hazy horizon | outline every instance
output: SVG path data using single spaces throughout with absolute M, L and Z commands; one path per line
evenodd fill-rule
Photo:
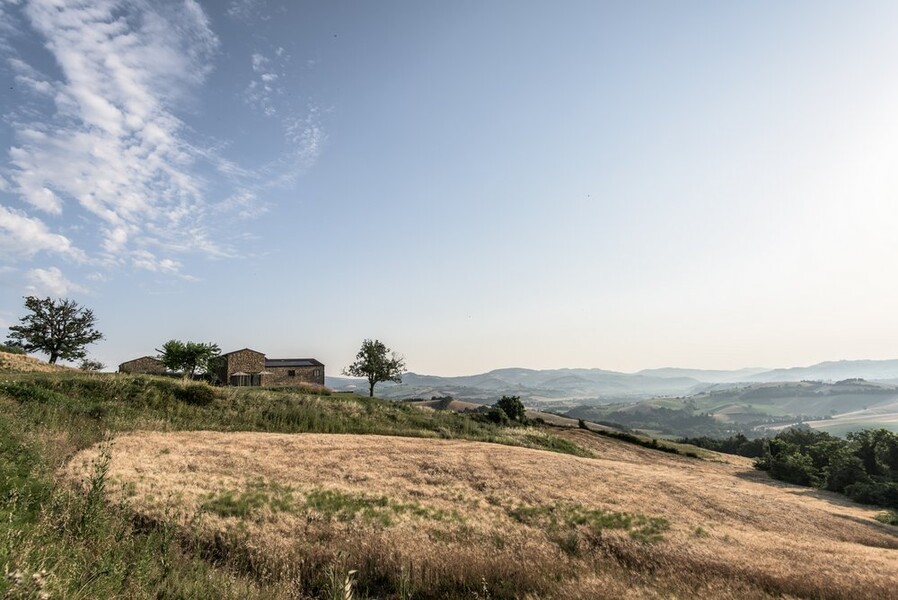
M 351 362 L 363 338 L 378 338 L 406 357 L 410 371 L 442 375 L 480 373 L 508 364 L 529 368 L 583 367 L 629 372 L 662 367 L 735 369 L 753 365 L 796 366 L 849 357 L 888 359 L 898 355 L 898 319 L 894 319 L 898 260 L 898 83 L 890 57 L 898 55 L 898 4 L 889 1 L 760 3 L 574 2 L 563 4 L 459 1 L 451 4 L 184 0 L 25 0 L 0 3 L 0 240 L 0 334 L 24 314 L 22 295 L 69 296 L 93 309 L 106 340 L 87 350 L 109 367 L 152 352 L 170 338 L 218 343 L 224 351 L 251 346 L 273 357 L 315 356 L 335 375 Z

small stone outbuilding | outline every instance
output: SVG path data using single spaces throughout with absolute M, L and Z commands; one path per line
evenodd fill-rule
M 146 356 L 121 363 L 118 368 L 118 372 L 129 374 L 149 374 L 160 375 L 166 373 L 166 369 L 161 360 L 155 357 L 149 356 Z
M 219 381 L 225 385 L 240 386 L 283 387 L 296 386 L 307 383 L 324 385 L 325 377 L 324 364 L 312 358 L 267 359 L 266 354 L 247 348 L 221 355 L 221 365 L 217 374 Z

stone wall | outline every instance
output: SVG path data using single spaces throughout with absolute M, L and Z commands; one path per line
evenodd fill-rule
M 166 370 L 162 362 L 155 358 L 147 356 L 125 362 L 119 365 L 119 372 L 131 374 L 164 374 Z
M 324 366 L 309 366 L 305 367 L 298 366 L 294 367 L 268 367 L 265 369 L 266 373 L 263 378 L 262 385 L 266 387 L 280 387 L 295 386 L 308 383 L 324 385 Z M 294 375 L 290 375 L 291 371 Z
M 262 372 L 265 367 L 265 354 L 247 349 L 224 354 L 223 368 L 219 375 L 221 381 L 226 384 L 230 384 L 230 376 L 235 373 L 239 372 L 252 374 Z

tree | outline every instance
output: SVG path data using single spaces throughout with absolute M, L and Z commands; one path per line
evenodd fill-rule
M 84 358 L 80 364 L 78 368 L 83 371 L 100 371 L 104 369 L 106 365 L 100 361 Z
M 511 421 L 523 421 L 525 417 L 525 408 L 521 401 L 519 396 L 503 396 L 495 405 L 498 409 L 502 410 Z
M 12 344 L 23 348 L 26 352 L 39 351 L 49 355 L 49 363 L 54 365 L 59 358 L 66 360 L 81 359 L 86 356 L 85 346 L 103 339 L 103 335 L 95 327 L 95 318 L 92 311 L 67 298 L 55 300 L 48 297 L 43 299 L 33 296 L 26 296 L 24 305 L 31 313 L 20 319 L 22 324 L 9 327 L 8 341 Z
M 405 371 L 405 360 L 378 340 L 365 339 L 354 363 L 343 370 L 343 374 L 351 376 L 368 378 L 369 386 L 369 397 L 373 397 L 374 386 L 379 382 L 386 381 L 401 383 L 401 376 Z
M 165 343 L 161 349 L 155 349 L 159 354 L 159 358 L 167 369 L 174 371 L 181 371 L 185 379 L 193 379 L 198 371 L 205 373 L 212 369 L 217 358 L 220 354 L 220 349 L 218 345 L 213 343 L 198 343 L 189 341 L 185 343 L 179 340 L 172 339 Z

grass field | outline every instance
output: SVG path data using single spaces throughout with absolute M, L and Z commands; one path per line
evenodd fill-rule
M 835 496 L 772 482 L 742 459 L 713 462 L 670 456 L 573 430 L 565 433 L 577 445 L 589 448 L 598 458 L 579 458 L 549 452 L 465 441 L 346 435 L 191 432 L 177 433 L 137 433 L 118 437 L 112 444 L 108 488 L 115 500 L 128 501 L 137 511 L 154 520 L 175 519 L 237 551 L 237 560 L 287 580 L 301 578 L 314 590 L 327 587 L 321 575 L 334 565 L 355 573 L 358 589 L 375 597 L 398 594 L 402 578 L 413 597 L 436 598 L 485 587 L 497 598 L 528 594 L 550 597 L 618 596 L 626 589 L 639 598 L 668 593 L 688 597 L 713 589 L 716 597 L 740 598 L 785 595 L 820 598 L 888 598 L 898 593 L 898 540 L 895 529 L 874 520 L 879 511 L 854 505 Z M 87 480 L 101 457 L 99 448 L 79 452 L 65 473 L 74 480 Z
M 776 598 L 890 598 L 898 587 L 898 530 L 881 514 L 833 495 L 773 482 L 741 458 L 704 453 L 709 460 L 666 454 L 578 429 L 502 428 L 463 415 L 362 398 L 260 390 L 219 389 L 162 378 L 80 374 L 79 372 L 0 374 L 0 562 L 7 575 L 0 582 L 0 598 L 111 598 L 341 598 L 349 585 L 356 598 Z

